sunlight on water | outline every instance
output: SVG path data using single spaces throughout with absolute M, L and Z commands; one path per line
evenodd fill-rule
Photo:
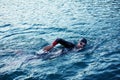
M 23 0 L 0 0 L 0 80 L 120 80 L 120 62 L 119 64 L 120 56 L 120 17 L 120 1 L 118 0 L 79 0 Z M 62 38 L 71 42 L 76 43 L 81 37 L 85 37 L 88 41 L 88 43 L 84 50 L 77 52 L 72 51 L 67 54 L 59 56 L 57 53 L 59 53 L 59 49 L 62 47 L 59 45 L 52 50 L 54 51 L 47 55 L 37 56 L 37 52 L 47 45 L 52 43 L 56 38 Z

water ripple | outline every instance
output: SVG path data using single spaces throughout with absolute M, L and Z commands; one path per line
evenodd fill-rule
M 0 3 L 1 8 L 0 9 L 0 80 L 120 80 L 120 52 L 120 24 L 120 15 L 119 10 L 120 12 L 119 0 L 96 0 L 92 1 L 88 0 L 33 0 L 35 1 L 29 0 L 16 0 L 12 1 L 8 0 L 1 0 Z M 76 43 L 81 37 L 85 37 L 88 41 L 88 43 L 82 51 L 76 52 L 72 51 L 67 54 L 53 58 L 49 58 L 49 56 L 54 54 L 58 50 L 64 47 L 57 45 L 54 49 L 47 57 L 43 56 L 46 59 L 41 58 L 36 55 L 36 52 L 40 51 L 44 46 L 49 45 L 57 38 L 62 38 L 71 42 Z

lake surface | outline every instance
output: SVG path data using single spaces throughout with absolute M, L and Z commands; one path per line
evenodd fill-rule
M 0 80 L 120 80 L 120 0 L 0 0 Z M 57 38 L 62 38 L 71 42 L 76 43 L 81 37 L 85 37 L 88 41 L 88 43 L 84 50 L 77 52 L 72 51 L 67 54 L 51 59 L 44 60 L 40 59 L 34 59 L 26 62 L 26 60 L 35 56 L 37 51 L 41 50 L 45 46 L 50 44 Z M 62 48 L 59 44 L 56 48 Z

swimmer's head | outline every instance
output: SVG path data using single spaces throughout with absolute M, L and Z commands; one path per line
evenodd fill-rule
M 87 44 L 87 40 L 84 38 L 83 38 L 78 42 L 82 42 L 86 44 Z
M 84 48 L 87 43 L 87 40 L 85 38 L 81 38 L 83 39 L 80 39 L 77 45 L 77 48 Z

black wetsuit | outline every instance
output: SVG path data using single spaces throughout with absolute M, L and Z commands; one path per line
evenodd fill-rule
M 68 49 L 72 49 L 75 48 L 76 45 L 63 39 L 59 38 L 57 38 L 53 43 L 53 45 L 59 44 L 58 43 L 62 45 L 66 48 Z

